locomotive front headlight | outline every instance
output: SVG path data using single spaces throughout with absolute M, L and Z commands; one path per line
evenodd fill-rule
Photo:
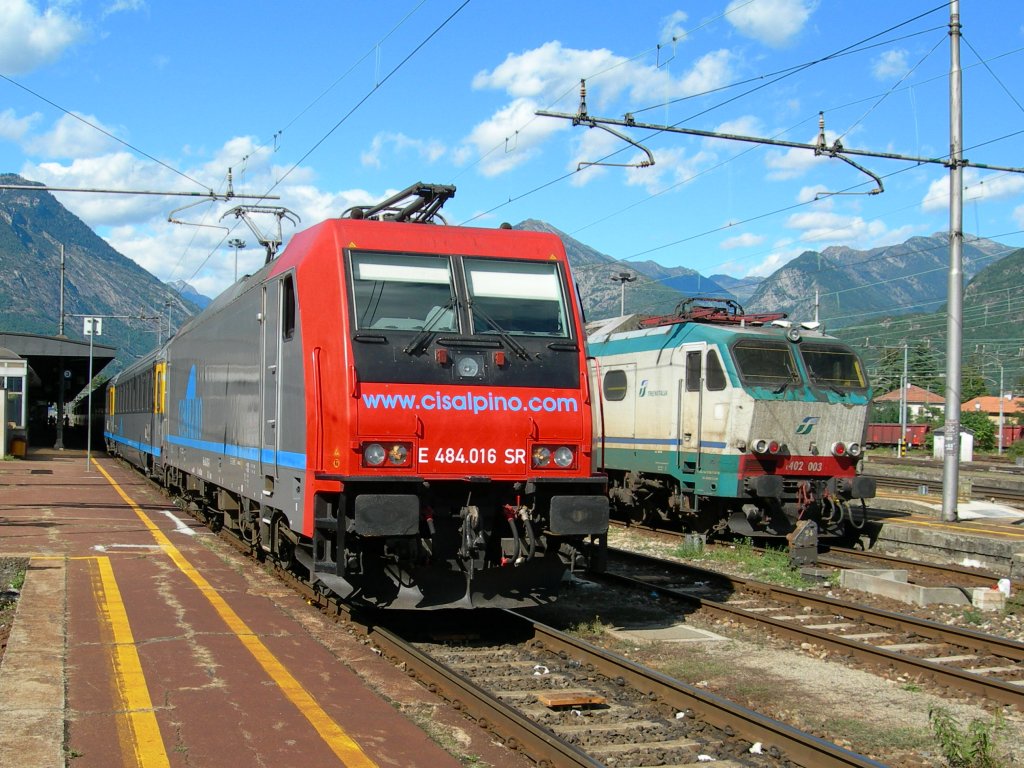
M 760 454 L 765 454 L 768 450 L 769 441 L 765 439 L 755 439 L 751 445 L 751 450 L 755 453 Z
M 860 444 L 855 442 L 848 445 L 847 448 L 847 452 L 850 457 L 856 458 L 860 456 L 862 452 L 862 448 Z
M 456 365 L 456 369 L 460 377 L 465 378 L 474 378 L 478 376 L 480 371 L 480 366 L 479 362 L 475 357 L 469 356 L 458 358 Z
M 546 467 L 551 463 L 552 453 L 548 447 L 544 446 L 537 446 L 533 449 L 532 456 L 532 466 L 537 467 Z
M 406 445 L 399 443 L 391 446 L 387 454 L 387 457 L 390 464 L 397 466 L 405 465 L 408 461 L 408 457 L 409 453 Z
M 572 466 L 574 462 L 574 453 L 568 446 L 562 446 L 557 448 L 553 455 L 554 461 L 556 465 L 562 468 L 567 468 Z
M 837 457 L 842 457 L 847 455 L 847 448 L 846 444 L 840 441 L 833 444 L 832 447 L 832 453 Z
M 382 445 L 378 443 L 370 443 L 363 446 L 363 459 L 366 465 L 371 466 L 381 466 L 387 457 L 387 453 Z

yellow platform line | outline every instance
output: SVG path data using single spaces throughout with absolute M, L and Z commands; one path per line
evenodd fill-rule
M 94 457 L 93 463 L 125 502 L 136 514 L 177 567 L 186 575 L 205 596 L 219 615 L 285 695 L 308 721 L 338 758 L 349 768 L 379 768 L 362 749 L 319 705 L 315 699 L 287 669 L 234 611 L 217 591 L 191 564 L 141 508 L 119 485 Z
M 135 757 L 136 764 L 142 768 L 162 768 L 170 766 L 157 721 L 130 624 L 109 558 L 99 556 L 95 559 L 99 572 L 99 581 L 94 587 L 95 597 L 105 620 L 113 635 L 113 644 L 111 654 L 117 690 L 125 712 L 131 749 Z

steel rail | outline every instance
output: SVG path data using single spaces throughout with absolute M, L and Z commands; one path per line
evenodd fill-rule
M 481 727 L 487 729 L 509 749 L 522 753 L 538 764 L 538 768 L 602 768 L 603 764 L 489 693 L 466 677 L 435 660 L 375 621 L 365 620 L 347 604 L 317 590 L 289 571 L 276 566 L 275 573 L 307 598 L 310 604 L 361 634 L 390 660 L 401 665 L 432 693 L 441 697 Z M 691 709 L 713 726 L 734 729 L 751 741 L 761 741 L 777 748 L 790 760 L 807 768 L 886 768 L 882 764 L 791 726 L 679 681 L 509 610 L 503 612 L 512 621 L 528 625 L 533 638 L 551 652 L 571 654 L 613 680 L 620 678 L 649 696 L 657 697 L 678 710 Z M 243 553 L 248 549 L 246 543 L 222 529 L 220 537 Z
M 620 677 L 637 689 L 659 698 L 679 710 L 692 709 L 711 724 L 721 728 L 739 728 L 745 738 L 762 741 L 778 748 L 791 760 L 810 768 L 834 766 L 880 766 L 880 763 L 722 698 L 688 685 L 661 673 L 539 623 L 532 622 L 536 636 L 549 649 L 574 655 L 613 679 Z
M 888 651 L 880 647 L 775 619 L 689 593 L 683 589 L 670 588 L 638 578 L 609 572 L 594 577 L 652 591 L 697 604 L 710 612 L 754 626 L 769 626 L 777 634 L 802 642 L 811 642 L 834 651 L 849 654 L 871 663 L 930 678 L 936 683 L 968 692 L 1024 711 L 1024 688 L 966 671 Z M 620 550 L 609 548 L 609 556 L 646 561 L 661 568 L 693 570 L 716 578 L 727 579 L 734 585 L 784 602 L 810 604 L 869 623 L 904 632 L 912 632 L 947 643 L 1004 657 L 1017 662 L 1024 661 L 1024 645 L 1008 639 L 969 630 L 954 629 L 935 622 L 788 589 Z
M 464 676 L 431 658 L 389 630 L 379 626 L 367 628 L 367 636 L 387 658 L 405 665 L 406 670 L 433 693 L 448 701 L 451 705 L 497 736 L 507 748 L 525 753 L 542 768 L 577 766 L 589 768 L 598 768 L 603 765 L 574 746 L 567 743 L 543 726 L 530 720 L 521 713 L 493 696 Z

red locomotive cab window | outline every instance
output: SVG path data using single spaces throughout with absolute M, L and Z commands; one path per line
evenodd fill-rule
M 296 301 L 293 278 L 290 274 L 281 281 L 281 331 L 283 340 L 288 340 L 293 338 L 295 332 L 296 318 Z
M 570 336 L 567 307 L 560 269 L 557 263 L 549 262 L 505 261 L 492 259 L 465 258 L 463 262 L 466 275 L 474 334 L 504 333 L 516 336 L 547 336 L 565 338 Z
M 394 253 L 352 252 L 351 257 L 353 300 L 356 327 L 361 330 L 373 329 L 409 331 L 457 331 L 458 321 L 450 260 L 447 256 Z

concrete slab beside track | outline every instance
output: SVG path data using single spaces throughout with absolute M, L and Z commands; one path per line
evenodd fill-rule
M 864 531 L 869 545 L 881 552 L 914 553 L 945 562 L 978 567 L 1004 574 L 1015 580 L 1024 580 L 1024 511 L 1003 505 L 981 501 L 961 501 L 958 505 L 958 522 L 944 522 L 940 505 L 930 498 L 904 495 L 879 496 L 871 501 L 872 519 Z
M 0 765 L 24 768 L 142 766 L 461 766 L 400 711 L 420 711 L 423 721 L 442 720 L 433 698 L 342 628 L 324 634 L 324 623 L 293 592 L 236 555 L 198 524 L 181 518 L 163 496 L 138 475 L 103 456 L 87 464 L 84 452 L 34 452 L 24 461 L 0 462 L 0 556 L 28 557 L 29 566 L 0 675 Z M 492 764 L 507 764 L 516 758 L 475 735 L 454 714 L 454 723 L 441 725 L 466 752 Z

